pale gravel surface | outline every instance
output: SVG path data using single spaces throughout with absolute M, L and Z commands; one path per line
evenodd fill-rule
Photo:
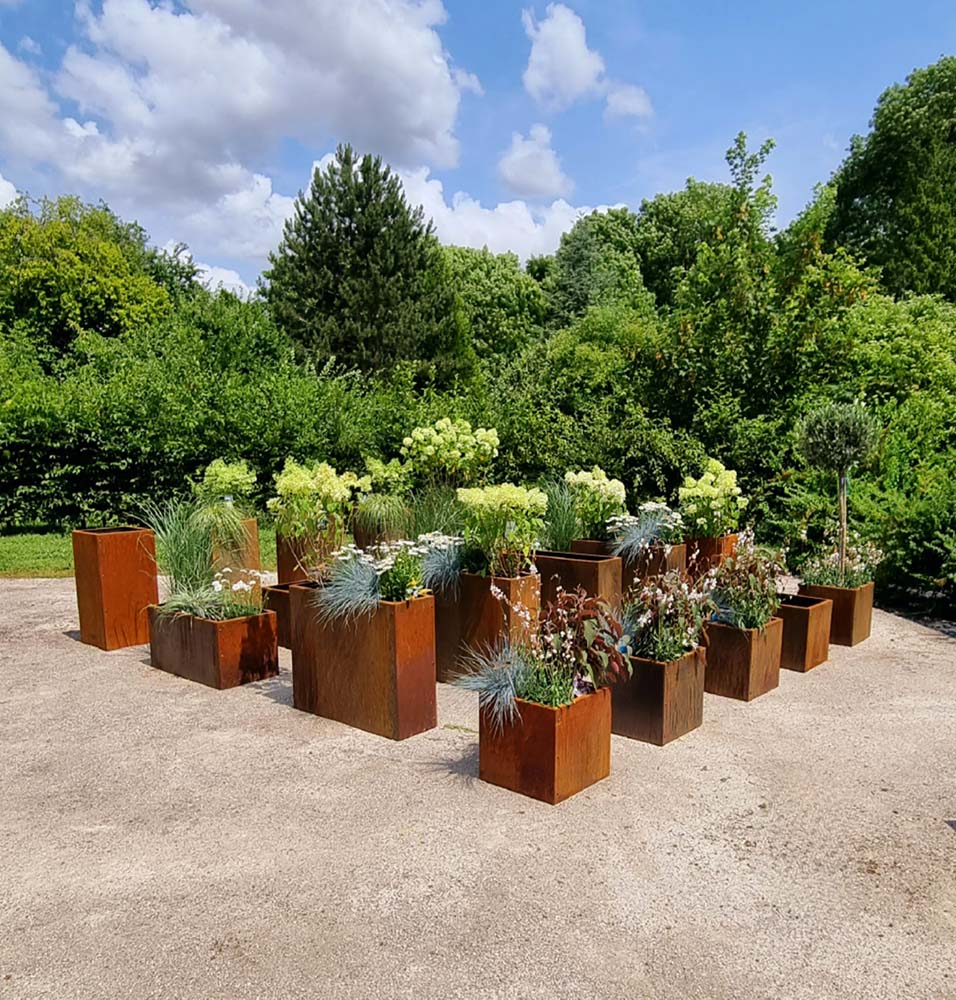
M 784 672 L 780 689 L 749 705 L 707 696 L 704 727 L 664 749 L 614 738 L 611 778 L 555 808 L 476 781 L 476 709 L 472 696 L 441 686 L 439 729 L 398 745 L 292 710 L 288 653 L 279 679 L 220 693 L 150 669 L 145 646 L 108 654 L 76 642 L 72 581 L 3 581 L 0 594 L 0 998 L 295 1000 L 299 998 L 668 998 L 822 1000 L 956 998 L 956 639 L 941 630 L 876 612 L 872 639 L 805 676 Z

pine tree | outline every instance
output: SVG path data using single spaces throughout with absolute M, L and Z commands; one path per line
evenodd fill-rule
M 334 161 L 323 170 L 315 169 L 308 195 L 300 192 L 278 248 L 270 256 L 271 267 L 264 273 L 264 293 L 276 323 L 300 346 L 319 360 L 334 356 L 340 363 L 364 371 L 380 370 L 404 359 L 419 360 L 444 379 L 469 367 L 473 356 L 465 313 L 448 277 L 447 265 L 433 231 L 421 208 L 412 209 L 406 201 L 400 179 L 377 157 L 366 155 L 359 160 L 350 146 L 339 146 Z

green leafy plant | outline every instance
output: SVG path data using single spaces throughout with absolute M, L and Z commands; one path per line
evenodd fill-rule
M 641 504 L 636 515 L 621 515 L 611 518 L 608 523 L 608 531 L 613 541 L 612 552 L 627 562 L 632 562 L 647 554 L 654 546 L 668 546 L 682 542 L 685 534 L 684 522 L 681 514 L 661 502 L 646 502 Z
M 547 507 L 545 521 L 541 537 L 542 547 L 554 551 L 570 551 L 572 542 L 581 536 L 580 524 L 577 511 L 577 499 L 575 491 L 564 481 L 550 481 L 543 487 L 547 498 Z
M 628 596 L 621 612 L 622 627 L 629 636 L 634 655 L 655 661 L 668 662 L 678 659 L 701 644 L 705 623 L 716 609 L 709 594 L 695 585 L 679 572 L 673 571 Z
M 707 459 L 703 473 L 699 479 L 688 476 L 678 491 L 680 512 L 688 531 L 692 533 L 692 538 L 718 537 L 735 531 L 739 523 L 740 515 L 748 504 L 737 484 L 737 474 L 715 459 Z
M 850 533 L 845 548 L 841 549 L 839 542 L 831 539 L 827 548 L 812 555 L 800 565 L 800 577 L 805 584 L 814 585 L 856 588 L 872 581 L 883 558 L 883 552 L 871 541 L 862 541 L 857 533 Z
M 422 482 L 466 483 L 474 480 L 479 474 L 487 469 L 498 454 L 499 438 L 495 429 L 478 428 L 473 431 L 468 420 L 442 418 L 431 426 L 416 427 L 403 441 L 400 452 L 415 477 Z
M 230 464 L 221 458 L 217 458 L 208 465 L 204 471 L 201 480 L 194 485 L 195 494 L 200 503 L 209 505 L 227 500 L 233 502 L 235 506 L 244 509 L 250 504 L 257 480 L 257 476 L 244 459 Z
M 360 498 L 355 507 L 352 517 L 353 531 L 360 532 L 367 537 L 382 541 L 400 538 L 407 532 L 410 525 L 411 513 L 405 501 L 401 496 L 384 493 L 372 493 Z
M 601 467 L 595 466 L 590 470 L 570 471 L 565 474 L 564 481 L 574 494 L 576 505 L 576 510 L 580 528 L 586 538 L 601 540 L 608 540 L 608 522 L 610 518 L 625 512 L 626 491 L 623 483 L 616 479 L 610 479 Z
M 784 571 L 782 564 L 769 550 L 756 547 L 751 531 L 746 531 L 739 537 L 735 555 L 710 570 L 703 580 L 702 588 L 709 593 L 716 607 L 715 618 L 718 622 L 742 629 L 763 629 L 779 608 L 778 578 Z
M 464 538 L 463 565 L 471 571 L 493 576 L 516 577 L 531 568 L 530 556 L 544 523 L 544 516 L 547 506 L 547 497 L 541 490 L 516 486 L 511 483 L 493 486 L 458 489 L 457 493 L 463 512 L 463 534 Z
M 861 403 L 829 403 L 808 414 L 798 428 L 798 446 L 807 462 L 825 472 L 836 473 L 838 485 L 839 523 L 838 555 L 840 576 L 847 573 L 848 509 L 848 475 L 854 466 L 866 460 L 875 448 L 878 432 L 876 421 Z
M 387 462 L 373 457 L 366 457 L 365 464 L 373 493 L 404 497 L 411 491 L 412 482 L 410 469 L 398 459 L 394 458 Z
M 499 729 L 520 718 L 519 699 L 553 707 L 570 704 L 574 699 L 630 675 L 629 648 L 626 636 L 606 601 L 586 595 L 581 589 L 575 592 L 561 592 L 539 621 L 533 623 L 527 614 L 528 639 L 520 644 L 505 643 L 491 650 L 468 650 L 463 671 L 454 681 L 459 687 L 478 692 L 480 705 L 488 714 L 493 726 Z
M 412 521 L 414 534 L 418 536 L 426 534 L 437 533 L 453 535 L 460 533 L 462 526 L 462 508 L 455 489 L 447 485 L 436 484 L 421 489 L 413 493 L 411 500 Z

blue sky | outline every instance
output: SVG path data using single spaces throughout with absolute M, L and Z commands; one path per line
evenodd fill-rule
M 771 135 L 778 145 L 768 164 L 779 199 L 779 223 L 789 221 L 840 161 L 852 133 L 864 131 L 882 89 L 956 48 L 956 3 L 950 2 L 688 2 L 683 4 L 580 0 L 559 4 L 478 0 L 222 0 L 54 2 L 50 0 L 0 0 L 0 201 L 18 189 L 40 194 L 76 193 L 142 221 L 158 244 L 185 240 L 214 280 L 254 282 L 311 167 L 343 140 L 385 156 L 402 174 L 409 197 L 424 204 L 444 240 L 527 254 L 550 251 L 580 211 L 622 202 L 636 208 L 643 198 L 680 187 L 686 178 L 725 179 L 724 151 L 742 128 L 755 146 Z

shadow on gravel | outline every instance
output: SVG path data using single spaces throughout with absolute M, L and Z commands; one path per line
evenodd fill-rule
M 478 781 L 479 763 L 479 747 L 477 741 L 468 743 L 458 751 L 451 749 L 449 755 L 419 762 L 418 765 L 430 773 L 439 775 L 443 774 L 455 781 L 469 786 L 474 784 Z
M 284 671 L 276 676 L 262 681 L 258 681 L 245 685 L 246 689 L 257 695 L 268 699 L 280 704 L 291 706 L 293 701 L 292 671 Z
M 81 634 L 79 630 L 75 629 L 71 630 L 67 630 L 62 633 L 64 636 L 77 642 L 81 642 Z

